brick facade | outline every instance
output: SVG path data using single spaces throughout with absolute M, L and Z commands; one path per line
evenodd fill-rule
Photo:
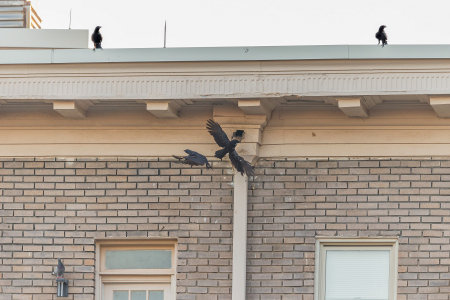
M 167 161 L 96 159 L 59 160 L 51 159 L 2 159 L 0 165 L 0 300 L 24 299 L 41 300 L 57 299 L 55 277 L 51 274 L 57 258 L 62 258 L 66 266 L 66 277 L 69 281 L 69 299 L 94 299 L 95 238 L 111 237 L 178 237 L 177 282 L 178 299 L 229 299 L 231 291 L 232 219 L 232 175 L 227 163 L 215 163 L 213 170 L 194 168 Z
M 429 299 L 449 299 L 450 237 L 450 161 L 446 159 L 377 159 L 338 160 L 270 161 L 260 162 L 254 182 L 250 182 L 248 249 L 248 299 L 296 299 L 313 300 L 314 289 L 315 236 L 370 237 L 399 237 L 398 300 Z
M 228 162 L 214 162 L 214 169 L 192 168 L 173 162 L 141 159 L 36 159 L 0 159 L 0 300 L 56 299 L 55 277 L 50 274 L 58 257 L 64 258 L 69 282 L 69 299 L 94 299 L 95 239 L 109 237 L 178 237 L 177 299 L 231 299 L 232 233 L 232 172 Z M 279 161 L 260 161 L 256 169 L 256 176 L 249 181 L 247 290 L 249 299 L 297 299 L 312 300 L 314 291 L 314 250 L 315 236 L 370 237 L 399 237 L 399 267 L 398 300 L 429 299 L 449 299 L 450 235 L 450 159 L 425 158 L 420 159 L 346 159 Z

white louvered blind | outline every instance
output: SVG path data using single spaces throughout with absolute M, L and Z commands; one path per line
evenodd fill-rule
M 325 275 L 325 300 L 389 300 L 390 250 L 326 250 Z

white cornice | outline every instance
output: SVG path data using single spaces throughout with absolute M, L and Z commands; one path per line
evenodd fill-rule
M 413 95 L 422 94 L 429 95 L 450 94 L 450 72 L 413 72 L 367 73 L 363 72 L 350 74 L 330 74 L 326 72 L 271 75 L 255 73 L 251 74 L 207 75 L 188 75 L 180 76 L 176 74 L 167 76 L 117 76 L 111 77 L 106 74 L 102 77 L 52 77 L 0 78 L 0 99 L 6 100 L 23 99 L 50 100 L 137 100 L 209 99 L 232 98 L 268 98 L 294 95 L 301 96 L 355 96 L 378 95 Z

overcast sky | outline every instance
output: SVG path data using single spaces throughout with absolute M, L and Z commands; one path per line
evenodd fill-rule
M 104 38 L 103 48 L 114 48 L 161 47 L 163 43 L 163 35 L 164 21 L 167 20 L 167 47 L 230 46 L 356 44 L 376 44 L 375 33 L 380 25 L 385 24 L 390 44 L 450 44 L 450 19 L 449 14 L 450 0 L 281 0 L 84 0 L 31 0 L 43 21 L 42 28 L 69 28 L 69 12 L 72 8 L 72 29 L 89 29 L 90 34 L 96 25 L 101 25 Z

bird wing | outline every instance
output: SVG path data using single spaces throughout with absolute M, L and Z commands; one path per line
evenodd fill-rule
M 95 30 L 91 36 L 91 41 L 94 43 L 101 43 L 102 41 L 102 34 L 101 36 L 100 32 L 95 32 Z
M 230 142 L 230 141 L 226 134 L 223 130 L 219 124 L 210 119 L 207 122 L 207 123 L 206 127 L 209 133 L 213 136 L 216 143 L 221 147 L 226 147 Z
M 199 154 L 199 153 L 189 149 L 186 149 L 183 151 L 189 155 L 193 155 L 194 156 Z
M 237 152 L 233 150 L 229 153 L 229 157 L 232 164 L 236 169 L 239 173 L 240 172 L 242 176 L 244 173 L 248 176 L 253 176 L 254 174 L 254 170 L 250 163 L 237 154 Z
M 235 169 L 243 175 L 244 171 L 241 163 L 239 159 L 239 156 L 236 151 L 233 151 L 229 153 L 229 157 L 232 164 Z
M 197 165 L 202 165 L 206 163 L 207 161 L 206 157 L 203 155 L 197 152 L 187 149 L 186 148 L 185 152 L 190 155 L 186 157 L 186 161 L 187 160 Z

